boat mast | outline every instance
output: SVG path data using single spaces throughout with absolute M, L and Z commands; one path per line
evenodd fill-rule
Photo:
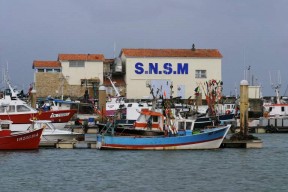
M 270 81 L 272 89 L 274 89 L 276 94 L 276 100 L 277 104 L 280 104 L 280 92 L 279 90 L 281 86 L 281 80 L 280 71 L 277 71 L 277 81 L 276 83 L 272 82 L 271 73 L 269 72 L 270 77 Z
M 119 92 L 115 86 L 115 85 L 112 81 L 110 75 L 105 76 L 108 78 L 116 94 L 116 97 L 120 97 L 121 96 Z
M 7 61 L 7 66 L 6 71 L 3 71 L 3 79 L 4 83 L 8 86 L 9 90 L 10 90 L 11 98 L 16 98 L 17 96 L 17 95 L 11 85 L 9 80 L 8 73 L 8 63 Z

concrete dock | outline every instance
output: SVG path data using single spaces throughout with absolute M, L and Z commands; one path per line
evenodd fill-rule
M 85 133 L 84 141 L 71 140 L 69 141 L 41 141 L 39 147 L 40 148 L 48 148 L 65 149 L 96 149 L 96 134 L 94 133 L 87 133 L 86 135 Z
M 233 141 L 228 139 L 224 139 L 224 140 L 221 145 L 221 148 L 258 148 L 258 149 L 263 147 L 263 143 L 262 140 L 249 140 L 237 141 Z

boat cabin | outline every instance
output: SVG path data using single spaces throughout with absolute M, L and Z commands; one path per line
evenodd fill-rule
M 143 109 L 142 109 L 138 118 L 135 122 L 134 125 L 135 129 L 152 130 L 159 131 L 163 131 L 164 123 L 164 117 L 162 113 L 157 111 L 152 111 L 146 108 L 145 108 Z
M 168 131 L 174 134 L 178 133 L 185 134 L 192 134 L 193 129 L 195 120 L 191 119 L 185 119 L 178 115 L 178 116 L 173 115 L 170 117 L 165 117 L 162 112 L 154 111 L 152 111 L 148 109 L 142 109 L 140 115 L 134 124 L 135 129 L 149 130 L 160 131 Z M 167 114 L 165 115 L 169 116 L 171 115 Z M 172 112 L 171 114 L 176 114 Z
M 264 113 L 267 112 L 269 113 L 269 116 L 287 116 L 288 114 L 288 104 L 272 104 L 270 105 L 264 105 Z

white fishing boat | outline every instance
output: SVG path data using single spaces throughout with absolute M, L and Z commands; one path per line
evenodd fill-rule
M 135 120 L 137 119 L 139 115 L 139 111 L 140 111 L 143 109 L 150 109 L 152 108 L 151 104 L 150 104 L 146 102 L 127 102 L 126 98 L 121 96 L 114 83 L 111 79 L 109 75 L 107 76 L 106 76 L 109 80 L 115 92 L 115 96 L 113 97 L 108 97 L 106 104 L 106 116 L 114 116 L 117 112 L 121 111 L 122 115 L 125 116 L 125 119 L 130 120 Z
M 36 121 L 32 121 L 31 127 L 28 129 L 33 129 L 44 128 L 44 130 L 42 134 L 41 141 L 63 141 L 80 140 L 84 138 L 84 133 L 76 133 L 70 130 L 62 130 L 55 128 L 55 126 L 48 120 L 34 120 Z

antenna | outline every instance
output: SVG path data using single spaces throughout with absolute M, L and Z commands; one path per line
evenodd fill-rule
M 276 94 L 277 104 L 280 104 L 280 98 L 279 94 L 280 92 L 279 90 L 281 86 L 281 79 L 280 70 L 278 70 L 277 73 L 277 79 L 275 83 L 275 79 L 272 80 L 271 74 L 269 71 L 270 81 L 270 82 L 272 89 L 274 89 Z
M 114 45 L 113 54 L 113 58 L 117 57 L 115 56 L 116 48 L 116 42 L 114 40 Z
M 245 46 L 243 50 L 244 64 L 244 79 L 247 80 L 247 73 L 245 67 L 246 69 L 246 59 L 245 48 Z
M 263 88 L 261 84 L 260 85 L 260 98 L 263 98 L 262 88 L 263 90 Z
M 236 83 L 235 81 L 235 90 L 234 88 L 235 93 L 235 97 L 237 100 L 238 96 L 238 93 Z
M 285 96 L 287 96 L 288 86 L 288 84 L 285 90 L 284 95 Z

